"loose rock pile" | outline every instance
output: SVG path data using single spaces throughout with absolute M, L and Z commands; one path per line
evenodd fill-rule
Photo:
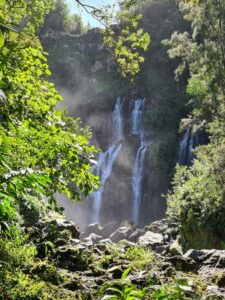
M 131 282 L 141 288 L 146 288 L 150 276 L 153 283 L 152 288 L 157 289 L 159 285 L 166 284 L 175 277 L 188 278 L 195 286 L 198 281 L 202 283 L 203 295 L 201 299 L 225 299 L 225 251 L 219 250 L 196 250 L 192 249 L 183 254 L 183 252 L 178 240 L 174 240 L 171 236 L 165 220 L 155 222 L 144 228 L 138 228 L 129 224 L 120 226 L 120 224 L 114 223 L 110 223 L 104 226 L 97 224 L 90 224 L 85 231 L 80 234 L 77 226 L 73 223 L 59 218 L 48 216 L 50 217 L 40 220 L 30 233 L 33 240 L 37 245 L 39 258 L 46 258 L 56 265 L 57 273 L 59 278 L 65 278 L 58 283 L 62 289 L 73 291 L 75 299 L 79 299 L 78 296 L 82 294 L 83 299 L 99 299 L 99 289 L 106 282 L 120 280 L 123 273 L 130 266 L 132 270 L 128 278 Z M 149 262 L 145 263 L 144 267 L 138 269 L 137 262 L 133 262 L 129 257 L 130 250 L 135 249 L 148 249 L 153 253 L 154 259 L 149 258 Z M 46 253 L 46 246 L 50 241 L 54 247 L 48 249 L 48 253 Z

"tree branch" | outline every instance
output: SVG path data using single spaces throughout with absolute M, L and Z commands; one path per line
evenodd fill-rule
M 107 27 L 107 24 L 105 23 L 101 20 L 92 12 L 93 11 L 95 11 L 96 9 L 96 7 L 86 4 L 83 3 L 79 0 L 75 0 L 75 2 L 79 5 L 90 15 L 94 18 L 105 27 Z M 91 12 L 90 10 L 91 10 L 93 10 Z M 99 10 L 100 12 L 100 9 Z

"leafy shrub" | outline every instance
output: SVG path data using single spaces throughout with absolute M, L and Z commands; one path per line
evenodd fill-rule
M 99 292 L 101 299 L 104 300 L 132 300 L 144 299 L 144 297 L 146 294 L 145 290 L 138 289 L 137 287 L 129 282 L 125 282 L 126 279 L 128 275 L 131 270 L 131 268 L 127 268 L 123 273 L 120 283 L 107 283 L 102 286 Z
M 145 247 L 141 246 L 135 246 L 137 247 L 132 247 L 127 249 L 125 254 L 126 258 L 130 261 L 130 264 L 129 264 L 132 269 L 136 269 L 140 270 L 145 268 L 148 265 L 152 264 L 155 260 L 155 256 L 151 250 Z
M 225 191 L 224 170 L 225 160 L 224 162 L 225 152 L 224 141 L 222 138 L 219 142 L 212 142 L 207 146 L 199 147 L 196 153 L 197 157 L 194 162 L 192 168 L 182 167 L 177 167 L 176 173 L 174 178 L 172 191 L 168 196 L 168 219 L 171 225 L 178 227 L 180 233 L 187 247 L 202 248 L 219 248 L 223 249 L 223 244 L 225 240 Z
M 187 299 L 187 294 L 193 291 L 189 284 L 187 280 L 183 279 L 182 280 L 178 280 L 171 283 L 170 284 L 161 286 L 160 289 L 159 289 L 152 293 L 151 297 L 153 297 L 150 299 L 159 300 L 183 300 L 190 299 L 190 297 L 188 298 Z M 198 298 L 193 298 L 193 296 L 192 294 L 188 296 L 191 296 L 191 299 L 196 299 Z

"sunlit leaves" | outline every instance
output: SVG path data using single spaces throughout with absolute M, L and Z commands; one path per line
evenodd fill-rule
M 64 193 L 74 200 L 80 199 L 82 195 L 86 195 L 98 187 L 98 178 L 91 173 L 90 160 L 96 152 L 95 148 L 89 145 L 90 132 L 86 129 L 81 129 L 79 120 L 69 118 L 62 112 L 55 109 L 56 105 L 62 98 L 48 79 L 51 73 L 47 64 L 46 54 L 43 50 L 38 39 L 34 34 L 34 30 L 42 23 L 44 14 L 52 7 L 52 1 L 26 1 L 20 0 L 12 3 L 12 8 L 8 2 L 5 8 L 4 22 L 11 26 L 13 21 L 17 28 L 23 17 L 26 22 L 20 28 L 20 34 L 10 30 L 4 31 L 5 43 L 0 52 L 0 68 L 1 84 L 7 97 L 7 101 L 1 103 L 0 143 L 0 221 L 9 221 L 14 218 L 21 200 L 34 196 L 38 199 L 41 195 L 45 195 L 51 205 L 56 206 L 55 195 L 57 191 Z
M 125 77 L 129 76 L 134 77 L 140 70 L 140 64 L 144 62 L 144 58 L 141 54 L 141 52 L 147 51 L 150 41 L 150 36 L 141 29 L 139 27 L 139 23 L 141 16 L 132 10 L 122 10 L 117 15 L 118 21 L 117 19 L 118 24 L 114 27 L 116 28 L 110 27 L 104 30 L 104 44 L 110 48 L 117 64 L 119 65 L 121 72 L 122 76 Z
M 104 32 L 104 44 L 110 48 L 117 64 L 118 64 L 121 71 L 122 76 L 125 77 L 129 76 L 134 77 L 140 70 L 140 64 L 144 62 L 144 57 L 142 56 L 142 52 L 147 51 L 150 41 L 150 37 L 149 34 L 144 32 L 143 29 L 139 28 L 139 24 L 141 17 L 141 15 L 137 13 L 136 8 L 132 2 L 128 1 L 121 1 L 121 10 L 117 13 L 116 18 L 116 25 L 106 28 Z
M 2 48 L 4 44 L 4 34 L 0 29 L 0 48 Z
M 140 70 L 140 66 L 144 61 L 143 53 L 147 51 L 150 41 L 150 37 L 148 33 L 144 32 L 144 30 L 140 28 L 140 20 L 142 16 L 138 12 L 138 0 L 121 0 L 112 6 L 95 7 L 79 1 L 75 0 L 79 5 L 83 6 L 85 10 L 89 12 L 92 16 L 98 19 L 101 26 L 106 27 L 103 31 L 103 42 L 113 56 L 115 61 L 116 62 L 123 77 L 129 77 L 133 78 Z

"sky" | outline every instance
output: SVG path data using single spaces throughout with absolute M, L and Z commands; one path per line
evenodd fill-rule
M 84 23 L 89 23 L 91 27 L 99 27 L 102 25 L 90 15 L 88 14 L 83 10 L 79 8 L 78 7 L 75 2 L 75 0 L 66 0 L 67 3 L 70 9 L 71 13 L 76 13 L 82 16 Z M 114 0 L 84 0 L 83 3 L 98 7 L 104 5 L 111 5 L 116 1 Z

